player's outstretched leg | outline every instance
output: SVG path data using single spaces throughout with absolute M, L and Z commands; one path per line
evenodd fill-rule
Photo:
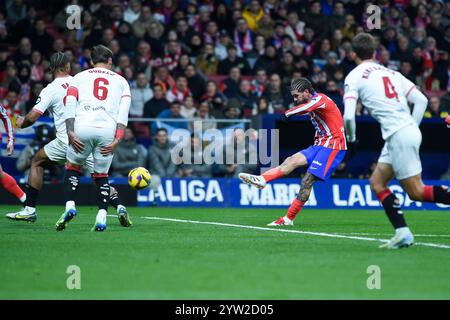
M 370 183 L 372 191 L 376 194 L 385 211 L 386 214 L 391 224 L 395 230 L 395 235 L 386 243 L 380 246 L 382 248 L 394 249 L 412 246 L 414 242 L 414 238 L 412 233 L 407 225 L 398 199 L 393 192 L 389 190 L 388 185 L 395 175 L 391 165 L 386 163 L 378 163 L 370 178 Z
M 280 166 L 270 169 L 261 175 L 255 175 L 244 173 L 240 173 L 239 176 L 242 182 L 253 185 L 260 189 L 262 189 L 266 186 L 267 182 L 286 176 L 294 170 L 299 167 L 307 165 L 307 161 L 305 156 L 300 152 L 287 158 Z
M 14 178 L 2 170 L 0 166 L 0 185 L 11 194 L 15 196 L 21 203 L 25 203 L 26 199 L 26 195 L 24 191 L 20 188 Z M 7 218 L 15 220 L 19 220 L 31 222 L 35 222 L 36 218 L 33 214 L 22 215 L 16 219 L 16 214 L 7 213 Z
M 38 195 L 42 187 L 44 167 L 52 164 L 52 162 L 45 153 L 44 149 L 40 149 L 32 159 L 30 168 L 28 176 L 28 183 L 25 190 L 26 194 L 25 207 L 21 210 L 19 212 L 6 214 L 11 220 L 23 220 L 23 218 L 32 217 L 35 221 L 37 218 L 36 206 L 37 204 Z
M 108 180 L 108 175 L 104 174 L 94 173 L 93 175 L 97 189 L 98 213 L 97 215 L 95 223 L 91 231 L 102 231 L 106 230 L 106 222 L 107 212 L 110 195 L 110 186 Z
M 64 212 L 56 223 L 56 230 L 61 231 L 65 229 L 67 225 L 77 214 L 75 203 L 75 198 L 77 190 L 78 190 L 80 173 L 80 166 L 68 163 L 66 166 L 66 172 L 64 185 L 65 191 L 66 208 Z
M 279 219 L 268 224 L 268 226 L 293 226 L 294 224 L 293 222 L 297 215 L 302 209 L 305 203 L 308 201 L 313 185 L 317 179 L 315 176 L 308 172 L 307 172 L 303 178 L 302 178 L 300 190 L 297 196 L 292 203 L 284 217 L 280 217 Z
M 112 186 L 110 186 L 110 192 L 109 203 L 115 208 L 116 208 L 119 221 L 122 226 L 126 227 L 130 227 L 132 226 L 132 222 L 129 216 L 126 208 L 122 203 L 117 190 Z

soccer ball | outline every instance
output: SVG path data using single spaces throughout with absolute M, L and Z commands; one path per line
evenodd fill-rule
M 136 190 L 139 190 L 144 189 L 150 186 L 151 185 L 152 177 L 148 170 L 147 169 L 142 167 L 131 169 L 128 175 L 128 182 L 131 187 Z

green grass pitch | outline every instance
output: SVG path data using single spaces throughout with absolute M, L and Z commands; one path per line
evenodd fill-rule
M 39 208 L 39 218 L 35 224 L 0 219 L 0 269 L 2 273 L 0 291 L 0 299 L 404 299 L 450 299 L 450 212 L 408 211 L 407 216 L 411 229 L 416 235 L 416 242 L 444 246 L 434 247 L 419 245 L 403 250 L 383 250 L 378 248 L 379 242 L 360 239 L 336 238 L 332 234 L 381 239 L 389 239 L 393 231 L 382 211 L 302 210 L 292 230 L 325 233 L 326 235 L 280 232 L 262 229 L 251 229 L 235 226 L 148 219 L 143 217 L 169 218 L 261 227 L 283 214 L 285 210 L 204 208 L 128 208 L 135 226 L 130 229 L 121 227 L 116 217 L 108 217 L 108 229 L 102 233 L 90 232 L 97 211 L 92 207 L 78 207 L 78 217 L 62 232 L 55 232 L 54 225 L 63 207 L 43 206 Z M 81 271 L 81 290 L 69 290 L 66 285 L 69 265 L 78 265 Z M 367 289 L 367 268 L 371 265 L 379 266 L 381 273 L 381 289 Z M 18 208 L 9 206 L 0 206 L 1 215 Z

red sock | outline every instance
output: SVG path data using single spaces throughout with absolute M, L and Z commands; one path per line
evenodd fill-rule
M 386 198 L 393 193 L 392 192 L 390 189 L 387 189 L 381 192 L 376 195 L 379 200 L 379 201 L 381 204 L 384 200 Z
M 0 180 L 0 186 L 1 184 L 4 188 L 6 190 L 17 198 L 22 201 L 23 198 L 25 194 L 22 190 L 17 184 L 14 178 L 8 174 L 4 172 L 3 171 L 3 176 Z
M 434 186 L 432 186 L 426 185 L 428 186 L 424 186 L 423 200 L 427 202 L 434 202 Z
M 270 169 L 263 174 L 262 175 L 266 182 L 268 182 L 270 181 L 284 176 L 283 172 L 277 167 Z
M 305 202 L 301 201 L 296 198 L 295 198 L 288 210 L 286 216 L 288 218 L 292 221 L 294 220 L 296 216 L 301 210 Z

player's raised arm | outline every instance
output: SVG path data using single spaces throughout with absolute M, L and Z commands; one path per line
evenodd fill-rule
M 407 101 L 413 104 L 412 116 L 417 124 L 420 125 L 428 103 L 428 100 L 424 94 L 417 88 L 415 84 L 402 75 L 400 74 L 401 81 L 401 85 Z
M 297 105 L 289 110 L 285 112 L 285 116 L 288 117 L 295 115 L 302 115 L 310 112 L 317 108 L 325 103 L 320 95 L 315 96 L 317 97 L 312 98 L 310 102 Z
M 12 154 L 14 150 L 14 142 L 15 140 L 14 135 L 14 131 L 13 126 L 7 113 L 5 108 L 1 105 L 0 106 L 0 117 L 3 123 L 8 137 L 7 148 L 7 154 L 8 156 L 12 155 Z M 1 132 L 0 134 L 0 143 L 1 141 Z

